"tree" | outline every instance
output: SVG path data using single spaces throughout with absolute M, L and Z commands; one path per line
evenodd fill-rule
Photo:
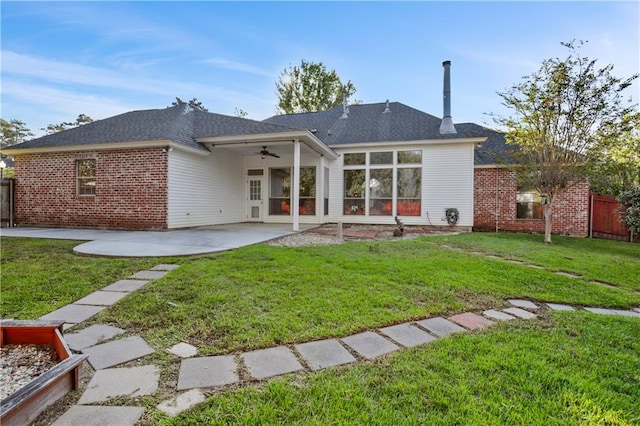
M 248 118 L 248 112 L 245 111 L 245 110 L 236 107 L 234 111 L 234 115 L 237 117 L 242 118 Z
M 591 150 L 589 159 L 590 179 L 590 186 L 592 191 L 602 194 L 618 195 L 631 188 L 640 186 L 640 112 L 625 116 L 626 130 L 609 138 L 603 138 L 597 142 L 597 149 Z
M 194 98 L 188 101 L 188 105 L 193 108 L 196 109 L 200 110 L 204 112 L 208 112 L 208 109 L 204 107 L 204 105 L 194 97 Z M 180 105 L 185 103 L 181 98 L 177 97 L 176 96 L 176 101 L 172 102 L 171 106 L 175 106 Z
M 57 124 L 49 124 L 46 128 L 42 128 L 47 134 L 51 134 L 55 133 L 86 124 L 93 122 L 93 120 L 90 116 L 83 114 L 79 114 L 74 122 L 64 122 Z
M 623 222 L 636 234 L 640 233 L 640 186 L 629 189 L 618 196 L 618 201 L 622 208 L 620 212 Z
M 323 63 L 306 62 L 303 58 L 299 66 L 290 66 L 282 71 L 276 85 L 278 98 L 277 113 L 291 113 L 312 112 L 326 110 L 342 104 L 345 96 L 350 97 L 357 91 L 351 81 L 343 83 L 334 69 L 329 72 Z
M 614 77 L 611 73 L 613 65 L 597 68 L 596 61 L 580 55 L 578 50 L 585 42 L 562 43 L 570 52 L 565 59 L 553 58 L 544 60 L 540 69 L 529 76 L 523 77 L 523 81 L 504 92 L 498 92 L 503 104 L 514 114 L 507 117 L 494 116 L 495 122 L 506 129 L 507 143 L 517 145 L 519 149 L 514 153 L 519 186 L 522 188 L 539 191 L 547 199 L 543 206 L 545 222 L 545 243 L 551 243 L 552 222 L 551 211 L 556 197 L 576 183 L 583 182 L 589 175 L 587 158 L 591 155 L 596 155 L 599 140 L 613 137 L 624 130 L 624 117 L 633 113 L 635 106 L 623 101 L 623 91 L 629 87 L 638 74 L 625 79 Z
M 26 138 L 34 135 L 26 125 L 24 122 L 16 119 L 12 119 L 8 121 L 0 118 L 1 137 L 0 142 L 0 148 L 3 148 L 7 146 L 22 142 Z

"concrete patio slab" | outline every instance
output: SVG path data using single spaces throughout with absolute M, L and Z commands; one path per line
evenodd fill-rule
M 390 341 L 375 333 L 369 331 L 346 337 L 339 339 L 361 356 L 367 359 L 372 359 L 389 353 L 397 350 L 400 348 Z
M 144 412 L 144 408 L 140 407 L 92 406 L 73 406 L 54 422 L 51 426 L 103 426 L 107 425 L 130 426 L 134 426 Z
M 547 303 L 546 302 L 546 306 L 547 306 L 551 309 L 557 311 L 571 311 L 575 310 L 572 306 L 568 305 L 561 304 Z
M 180 265 L 178 264 L 158 264 L 148 270 L 157 271 L 171 271 L 176 269 L 180 267 Z
M 156 271 L 147 270 L 143 271 L 140 271 L 129 277 L 129 278 L 136 279 L 146 279 L 153 280 L 163 278 L 166 274 L 167 276 L 168 271 Z
M 100 370 L 95 373 L 88 385 L 86 390 L 78 402 L 82 405 L 102 402 L 107 401 L 109 397 L 126 396 L 132 397 L 146 395 L 152 395 L 157 391 L 159 378 L 159 368 L 153 365 L 146 365 L 146 366 L 126 368 L 120 368 Z M 110 422 L 108 424 L 115 424 Z
M 417 324 L 431 333 L 439 337 L 442 337 L 453 333 L 466 331 L 464 328 L 452 322 L 440 317 L 436 317 L 425 320 L 419 321 L 418 320 Z
M 239 378 L 237 371 L 237 366 L 234 360 L 233 356 L 215 356 L 184 359 L 181 363 L 178 379 L 177 390 L 221 386 L 238 382 Z
M 92 317 L 104 309 L 104 306 L 94 306 L 70 304 L 54 311 L 39 318 L 45 320 L 55 320 L 75 324 L 80 323 Z
M 156 406 L 157 409 L 172 417 L 177 415 L 203 402 L 206 398 L 204 394 L 198 389 L 193 389 L 163 402 Z
M 199 350 L 197 348 L 187 343 L 181 342 L 167 349 L 168 352 L 181 358 L 187 358 L 195 356 Z
M 515 317 L 506 313 L 500 311 L 494 310 L 487 310 L 482 313 L 487 317 L 498 321 L 505 321 L 517 319 Z
M 507 308 L 503 309 L 503 311 L 522 319 L 531 319 L 536 317 L 537 315 L 523 309 L 515 307 L 511 307 L 513 308 Z
M 99 324 L 95 324 L 77 332 L 64 334 L 64 339 L 70 348 L 75 351 L 81 351 L 81 350 L 95 345 L 125 332 L 125 330 L 112 326 Z
M 480 329 L 494 324 L 494 322 L 474 313 L 469 312 L 452 316 L 447 319 L 454 322 L 468 329 L 473 330 Z
M 411 347 L 429 343 L 437 338 L 420 329 L 407 323 L 397 325 L 383 328 L 378 331 L 406 347 Z
M 263 379 L 287 373 L 303 370 L 303 366 L 299 362 L 293 353 L 287 347 L 278 347 L 254 351 L 243 354 L 242 358 L 250 374 L 257 379 Z
M 107 306 L 111 306 L 121 299 L 129 294 L 128 292 L 100 291 L 96 291 L 74 302 L 74 304 L 79 305 Z
M 142 287 L 150 281 L 146 280 L 119 280 L 102 289 L 102 291 L 127 292 L 132 292 Z
M 295 349 L 301 354 L 302 358 L 306 361 L 308 366 L 314 371 L 334 366 L 343 365 L 357 361 L 336 339 L 327 339 L 329 340 L 316 341 L 295 345 Z
M 83 349 L 82 353 L 89 355 L 88 361 L 96 371 L 107 368 L 151 354 L 155 351 L 139 336 L 132 336 L 126 338 L 98 345 Z
M 509 299 L 508 302 L 513 306 L 525 309 L 535 310 L 539 309 L 539 306 L 532 302 L 528 300 L 518 299 Z

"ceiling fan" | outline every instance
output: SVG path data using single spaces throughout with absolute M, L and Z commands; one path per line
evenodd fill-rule
M 276 158 L 280 158 L 280 156 L 274 153 L 268 151 L 266 146 L 263 146 L 261 151 L 255 153 L 255 155 L 261 155 L 263 158 L 267 156 L 271 156 Z

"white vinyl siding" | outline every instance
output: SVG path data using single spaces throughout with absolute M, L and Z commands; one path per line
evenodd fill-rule
M 168 228 L 174 228 L 243 222 L 245 218 L 244 205 L 245 181 L 242 170 L 241 156 L 220 149 L 211 155 L 201 156 L 187 153 L 174 149 L 169 154 L 168 205 Z

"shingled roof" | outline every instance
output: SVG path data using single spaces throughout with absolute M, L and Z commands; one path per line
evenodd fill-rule
M 197 137 L 225 136 L 245 134 L 257 134 L 281 132 L 291 130 L 282 126 L 246 119 L 218 114 L 210 113 L 195 109 L 186 104 L 181 104 L 170 108 L 133 111 L 34 139 L 12 146 L 11 149 L 45 148 L 131 142 L 153 141 L 168 140 L 194 149 L 205 150 L 203 146 L 196 141 Z
M 505 138 L 505 134 L 483 126 L 473 123 L 461 123 L 455 125 L 458 130 L 483 134 L 488 139 L 480 145 L 476 147 L 474 153 L 474 163 L 476 166 L 483 165 L 490 165 L 503 164 L 513 162 L 513 158 L 508 153 L 517 149 L 516 147 L 507 145 Z
M 267 123 L 277 124 L 300 129 L 314 130 L 316 136 L 330 147 L 334 147 L 348 144 L 424 140 L 451 139 L 479 137 L 485 136 L 483 132 L 477 132 L 475 128 L 467 128 L 459 130 L 457 134 L 442 135 L 439 131 L 441 119 L 398 102 L 350 105 L 347 117 L 343 118 L 343 106 L 335 107 L 325 111 L 295 114 L 277 115 L 264 120 Z

